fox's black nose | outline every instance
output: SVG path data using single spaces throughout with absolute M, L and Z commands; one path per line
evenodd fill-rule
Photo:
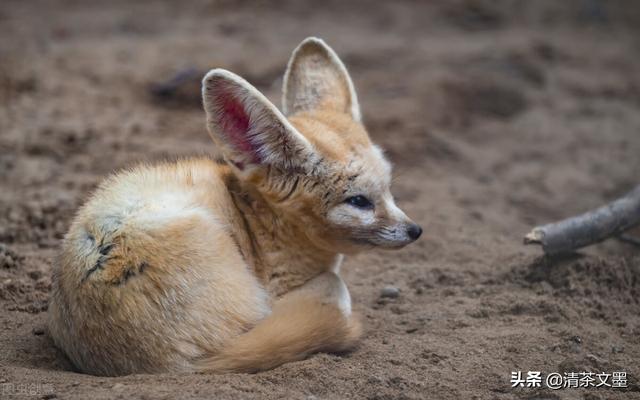
M 409 237 L 413 240 L 416 240 L 421 236 L 422 232 L 422 228 L 418 225 L 414 223 L 411 223 L 407 229 L 407 233 Z

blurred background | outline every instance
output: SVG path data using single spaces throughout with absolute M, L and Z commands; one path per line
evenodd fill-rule
M 630 190 L 640 178 L 640 3 L 632 1 L 554 0 L 351 1 L 5 1 L 0 2 L 0 310 L 0 384 L 47 383 L 60 398 L 140 397 L 229 398 L 492 398 L 637 398 L 640 351 L 640 259 L 637 248 L 613 241 L 585 250 L 581 256 L 551 262 L 541 257 L 539 249 L 523 248 L 521 238 L 532 227 L 591 209 Z M 343 270 L 368 331 L 361 347 L 348 357 L 321 355 L 262 374 L 245 376 L 138 376 L 103 380 L 77 374 L 47 339 L 45 324 L 52 263 L 74 211 L 106 174 L 138 163 L 212 153 L 200 103 L 200 79 L 209 68 L 224 67 L 246 78 L 279 107 L 283 71 L 292 49 L 307 36 L 320 36 L 338 52 L 352 75 L 370 134 L 395 164 L 394 192 L 401 207 L 426 229 L 422 240 L 399 253 L 373 252 L 348 259 Z M 572 371 L 628 371 L 630 389 L 552 393 L 543 389 L 511 390 L 509 381 L 512 370 Z M 380 297 L 380 288 L 390 285 L 400 290 L 397 298 Z

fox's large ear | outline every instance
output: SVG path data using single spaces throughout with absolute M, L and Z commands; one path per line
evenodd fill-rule
M 244 79 L 228 71 L 221 69 L 215 69 L 208 72 L 202 82 L 203 102 L 207 117 L 207 127 L 211 137 L 221 150 L 225 158 L 241 171 L 264 165 L 273 165 L 283 168 L 288 168 L 298 166 L 314 154 L 312 146 L 287 120 L 268 99 Z
M 320 38 L 308 37 L 293 52 L 288 64 L 284 78 L 283 91 L 283 113 L 288 116 L 303 111 L 310 111 L 320 109 L 327 109 L 347 113 L 356 121 L 360 121 L 361 117 L 359 105 L 352 81 L 344 65 L 335 52 Z

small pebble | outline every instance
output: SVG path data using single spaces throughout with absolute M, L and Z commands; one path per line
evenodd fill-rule
M 398 288 L 391 286 L 386 286 L 381 290 L 380 297 L 385 298 L 397 298 L 399 295 L 400 291 Z
M 28 272 L 28 275 L 31 279 L 36 280 L 40 279 L 42 276 L 42 272 L 37 270 L 33 270 L 33 271 Z
M 624 348 L 621 346 L 612 346 L 612 350 L 611 348 L 612 353 L 622 353 L 624 352 Z
M 32 334 L 38 336 L 43 335 L 45 332 L 43 328 L 42 328 L 37 327 L 32 329 Z

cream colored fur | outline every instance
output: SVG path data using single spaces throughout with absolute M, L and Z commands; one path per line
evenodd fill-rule
M 416 226 L 395 205 L 389 191 L 390 166 L 379 149 L 372 144 L 360 121 L 360 113 L 353 85 L 342 62 L 323 41 L 309 37 L 295 50 L 285 76 L 284 105 L 286 117 L 249 83 L 226 70 L 211 70 L 203 80 L 203 98 L 209 132 L 226 161 L 198 158 L 156 165 L 141 165 L 105 180 L 78 212 L 66 237 L 55 270 L 49 312 L 49 333 L 80 371 L 100 375 L 193 371 L 228 372 L 257 372 L 305 357 L 317 351 L 340 352 L 353 348 L 362 331 L 356 315 L 352 313 L 349 293 L 339 274 L 343 255 L 374 247 L 400 248 L 416 239 Z M 372 206 L 362 207 L 353 196 L 365 196 Z

